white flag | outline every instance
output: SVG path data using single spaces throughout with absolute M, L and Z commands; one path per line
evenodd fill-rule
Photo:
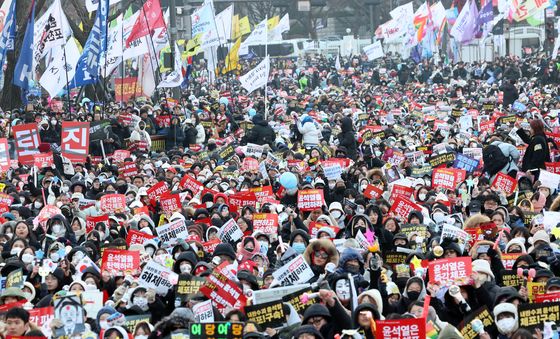
M 121 63 L 123 54 L 123 41 L 122 37 L 123 31 L 123 16 L 119 15 L 116 19 L 116 25 L 113 27 L 108 29 L 107 46 L 107 53 L 102 56 L 100 63 L 102 66 L 102 76 L 105 77 L 109 76 L 113 71 Z
M 226 44 L 231 37 L 232 20 L 234 9 L 232 4 L 220 13 L 215 16 L 215 20 L 219 38 L 219 44 Z
M 383 48 L 381 42 L 382 41 L 376 41 L 376 42 L 363 48 L 364 53 L 365 53 L 370 61 L 384 56 Z
M 148 36 L 144 36 L 144 37 L 134 40 L 130 43 L 129 47 L 125 49 L 123 54 L 124 60 L 127 60 L 139 56 L 146 54 L 149 51 Z M 123 41 L 127 40 L 131 33 L 134 25 L 137 19 L 140 14 L 139 10 L 132 15 L 128 18 L 123 20 Z
M 290 22 L 289 15 L 287 12 L 280 20 L 276 26 L 272 29 L 270 30 L 269 35 L 269 40 L 276 41 L 282 40 L 282 33 L 286 32 L 290 30 Z
M 34 23 L 34 68 L 38 65 L 40 60 L 54 47 L 64 45 L 68 37 L 72 36 L 72 31 L 65 15 L 62 9 L 60 0 L 55 0 L 54 2 L 40 18 Z
M 152 95 L 155 90 L 155 81 L 154 74 L 156 65 L 150 64 L 151 59 L 149 53 L 139 57 L 139 67 L 138 65 L 139 73 L 139 77 L 141 83 L 143 94 L 149 97 Z
M 257 89 L 266 85 L 267 84 L 270 68 L 270 61 L 267 55 L 266 58 L 262 61 L 253 69 L 246 74 L 240 77 L 240 81 L 242 86 L 250 93 Z
M 249 45 L 258 45 L 262 44 L 264 45 L 267 41 L 267 21 L 266 17 L 262 22 L 258 24 L 244 42 L 240 45 L 239 55 L 245 55 L 249 53 L 249 48 L 248 50 Z
M 335 63 L 335 68 L 337 71 L 341 69 L 342 68 L 341 66 L 340 59 L 340 55 L 337 55 Z
M 158 84 L 158 88 L 172 88 L 180 86 L 183 81 L 182 70 L 181 53 L 177 44 L 175 46 L 174 66 L 173 70 L 163 77 L 162 81 Z
M 70 82 L 74 77 L 76 68 L 80 55 L 79 49 L 74 38 L 72 36 L 66 44 L 63 51 L 62 49 L 56 54 L 43 74 L 39 82 L 42 87 L 45 88 L 51 97 L 55 96 L 65 88 L 67 84 L 67 78 Z

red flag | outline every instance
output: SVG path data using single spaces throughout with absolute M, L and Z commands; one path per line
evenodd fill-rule
M 164 19 L 162 13 L 160 2 L 159 0 L 147 0 L 144 4 L 142 9 L 135 23 L 129 36 L 126 41 L 126 47 L 129 47 L 130 43 L 135 40 L 144 37 L 144 36 L 152 34 L 154 30 L 158 28 L 165 27 Z

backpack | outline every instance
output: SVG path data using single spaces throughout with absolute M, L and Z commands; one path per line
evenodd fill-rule
M 492 176 L 496 174 L 510 163 L 510 159 L 507 158 L 502 151 L 498 146 L 494 145 L 489 145 L 484 148 L 483 152 L 484 170 Z

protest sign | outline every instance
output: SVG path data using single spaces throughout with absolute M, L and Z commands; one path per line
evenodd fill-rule
M 441 241 L 440 242 L 447 238 L 452 239 L 457 239 L 460 247 L 461 251 L 464 251 L 469 235 L 467 232 L 455 226 L 448 224 L 444 224 L 442 229 L 441 238 L 440 236 Z
M 432 187 L 437 188 L 441 188 L 445 189 L 454 190 L 458 181 L 457 173 L 452 169 L 442 168 L 438 168 L 433 171 L 432 180 Z
M 448 163 L 454 162 L 455 158 L 455 154 L 453 153 L 444 153 L 442 154 L 436 155 L 429 158 L 428 162 L 432 168 L 435 168 Z
M 282 301 L 275 301 L 256 305 L 245 306 L 245 312 L 249 320 L 253 321 L 257 324 L 262 328 L 275 328 L 280 327 L 286 322 L 285 317 L 282 306 Z
M 112 158 L 114 162 L 118 164 L 123 163 L 125 159 L 130 157 L 131 154 L 130 151 L 126 150 L 116 150 L 113 154 Z
M 398 252 L 393 251 L 391 252 L 387 252 L 385 255 L 384 261 L 386 264 L 393 265 L 401 264 L 405 263 L 408 256 L 408 253 Z
M 523 278 L 518 276 L 516 271 L 510 269 L 508 270 L 504 270 L 502 274 L 502 282 L 503 286 L 506 286 L 519 287 L 524 283 L 524 279 Z
M 313 304 L 317 303 L 320 300 L 317 298 L 307 298 L 306 303 L 303 303 L 301 297 L 305 294 L 312 294 L 312 288 L 306 288 L 301 290 L 287 294 L 282 297 L 282 301 L 286 303 L 290 303 L 294 308 L 298 314 L 303 314 L 307 308 Z
M 421 318 L 411 318 L 413 319 L 376 320 L 376 338 L 393 339 L 426 339 L 426 324 L 425 319 Z
M 235 154 L 235 150 L 232 145 L 227 145 L 218 152 L 218 156 L 223 160 L 226 161 L 232 156 Z
M 239 226 L 233 218 L 231 218 L 220 228 L 217 235 L 220 240 L 225 243 L 228 242 L 234 242 L 238 240 L 243 237 L 243 233 Z
M 140 267 L 140 252 L 136 251 L 121 250 L 113 249 L 108 249 L 104 251 L 102 259 L 102 271 L 107 272 L 112 275 L 121 274 L 127 275 L 128 274 L 132 275 L 136 274 Z
M 506 270 L 511 270 L 515 261 L 522 253 L 503 253 L 501 256 L 501 260 L 503 265 Z
M 215 238 L 213 239 L 202 243 L 204 250 L 205 254 L 206 253 L 212 254 L 217 246 L 218 245 L 222 242 L 221 241 L 219 238 Z
M 540 172 L 539 176 L 539 180 L 541 183 L 541 185 L 549 188 L 553 191 L 557 189 L 560 185 L 560 174 L 557 174 L 546 171 L 541 169 Z
M 250 157 L 258 159 L 261 157 L 264 151 L 264 146 L 251 143 L 248 143 L 246 147 L 246 151 L 244 152 L 246 157 Z
M 335 235 L 340 231 L 339 227 L 329 225 L 324 223 L 314 222 L 310 222 L 308 227 L 309 233 L 312 238 L 317 238 L 317 235 L 320 229 L 325 227 L 331 229 Z
M 189 339 L 201 339 L 216 338 L 239 339 L 243 339 L 244 327 L 243 323 L 225 322 L 221 322 L 217 323 L 215 322 L 213 323 L 191 323 L 189 333 Z
M 192 308 L 193 312 L 194 313 L 196 322 L 203 323 L 213 323 L 214 321 L 214 316 L 213 311 L 212 300 L 206 300 L 206 301 L 195 304 Z
M 163 211 L 166 215 L 172 215 L 175 211 L 180 211 L 182 207 L 180 198 L 179 194 L 172 194 L 168 193 L 161 196 L 160 200 L 160 204 Z
M 90 137 L 90 122 L 86 122 L 62 121 L 61 142 L 61 154 L 73 162 L 85 162 L 86 159 L 89 153 Z M 104 138 L 108 138 L 106 133 Z
M 543 294 L 539 294 L 535 296 L 535 303 L 555 302 L 560 302 L 560 291 L 555 291 L 557 292 L 550 292 Z
M 246 298 L 241 289 L 221 271 L 226 268 L 227 264 L 224 262 L 214 269 L 210 275 L 206 278 L 206 282 L 200 287 L 199 292 L 223 307 L 243 307 L 246 302 Z
M 470 173 L 474 172 L 478 166 L 479 165 L 479 161 L 464 154 L 460 153 L 458 153 L 454 162 L 453 165 L 454 168 L 463 169 L 467 172 Z
M 311 279 L 314 275 L 314 274 L 309 265 L 304 259 L 302 255 L 298 255 L 288 263 L 274 271 L 272 275 L 273 275 L 274 279 L 284 286 L 305 283 Z
M 545 293 L 546 283 L 542 282 L 539 282 L 529 281 L 526 286 L 527 288 L 527 294 L 530 301 L 534 301 L 537 295 L 540 295 Z
M 168 268 L 161 265 L 152 260 L 150 260 L 144 267 L 140 276 L 139 281 L 139 285 L 144 287 L 149 288 L 155 289 L 156 293 L 160 295 L 166 295 L 171 288 L 177 283 L 178 279 L 178 275 L 172 271 Z
M 54 163 L 53 155 L 52 151 L 47 153 L 43 153 L 35 154 L 33 156 L 34 166 L 38 168 L 38 169 L 42 169 L 47 167 L 51 167 Z
M 9 148 L 8 139 L 6 138 L 0 138 L 0 171 L 5 172 L 10 168 L 10 159 Z
M 21 125 L 16 125 L 12 127 L 13 135 L 16 144 L 17 156 L 18 160 L 21 164 L 31 166 L 34 162 L 33 155 L 39 153 L 38 147 L 41 142 L 40 140 L 40 136 L 37 124 L 33 123 Z
M 109 220 L 108 215 L 104 214 L 106 215 L 94 216 L 87 216 L 86 219 L 86 232 L 88 233 L 92 231 L 97 223 L 104 223 L 107 227 L 109 224 Z
M 244 158 L 242 163 L 241 170 L 244 172 L 255 172 L 259 171 L 259 161 L 256 159 L 249 157 L 245 158 Z
M 375 200 L 376 199 L 380 198 L 383 193 L 383 189 L 380 188 L 372 184 L 368 184 L 366 187 L 366 188 L 363 193 L 363 194 L 366 198 Z
M 99 311 L 103 306 L 103 292 L 96 290 L 87 290 L 81 293 L 82 303 L 84 310 L 89 318 L 96 318 Z
M 257 213 L 253 215 L 253 232 L 261 232 L 265 234 L 278 234 L 278 214 L 274 213 Z
M 545 167 L 546 171 L 556 174 L 560 174 L 560 162 L 552 162 L 554 163 L 549 162 L 545 162 Z
M 188 174 L 185 174 L 181 180 L 179 185 L 180 189 L 187 190 L 191 191 L 191 192 L 193 196 L 197 194 L 203 190 L 204 186 L 198 181 L 192 177 Z
M 55 318 L 61 321 L 64 325 L 56 329 L 53 333 L 55 337 L 68 336 L 75 334 L 82 334 L 85 330 L 85 312 L 83 308 L 80 296 L 70 293 L 62 297 L 54 299 Z
M 124 162 L 124 163 L 120 169 L 119 170 L 123 175 L 123 176 L 131 178 L 132 177 L 136 176 L 138 173 L 138 169 L 135 163 L 133 162 Z
M 230 195 L 229 198 L 229 202 L 230 206 L 235 207 L 240 209 L 246 206 L 251 206 L 256 208 L 256 205 L 257 201 L 255 193 L 251 192 L 238 192 L 238 193 Z
M 506 196 L 513 194 L 517 186 L 517 179 L 513 178 L 508 175 L 501 172 L 498 172 L 493 181 L 491 187 L 496 188 L 504 192 Z
M 405 198 L 401 197 L 396 197 L 394 202 L 390 209 L 390 212 L 392 212 L 404 219 L 407 219 L 410 214 L 411 211 L 421 211 L 421 207 L 409 200 Z
M 178 282 L 176 286 L 176 294 L 183 297 L 194 294 L 198 293 L 201 286 L 205 283 L 206 279 L 202 277 L 193 276 L 185 274 L 181 274 L 179 277 Z
M 8 288 L 12 287 L 17 288 L 22 288 L 24 285 L 24 279 L 23 270 L 20 268 L 9 273 L 6 280 L 5 287 Z
M 342 173 L 342 169 L 339 163 L 334 162 L 330 162 L 324 161 L 323 163 L 322 161 L 322 166 L 324 173 L 328 180 L 336 180 L 340 178 Z
M 30 322 L 36 324 L 41 330 L 45 336 L 50 337 L 52 332 L 50 325 L 51 322 L 54 318 L 54 307 L 50 307 L 34 308 L 28 311 L 30 316 Z
M 472 261 L 470 257 L 460 257 L 456 258 L 448 258 L 435 260 L 429 262 L 428 271 L 429 269 L 430 282 L 435 283 L 439 283 L 446 286 L 449 286 L 453 284 L 457 284 L 462 285 L 467 283 L 472 271 Z
M 395 184 L 394 184 L 392 189 L 391 194 L 389 201 L 392 202 L 394 201 L 396 197 L 400 197 L 399 196 L 404 198 L 409 199 L 413 196 L 414 188 L 412 187 Z
M 550 302 L 546 303 L 522 303 L 518 305 L 518 316 L 519 326 L 522 328 L 532 329 L 536 327 L 541 327 L 544 322 L 551 322 L 558 323 L 560 316 L 560 302 Z
M 156 229 L 159 238 L 162 243 L 165 243 L 177 239 L 185 239 L 188 235 L 188 229 L 184 219 L 177 219 L 176 220 L 158 227 Z
M 458 325 L 458 329 L 461 333 L 465 339 L 474 339 L 479 338 L 479 334 L 473 330 L 473 321 L 477 319 L 481 321 L 483 324 L 485 331 L 490 332 L 494 327 L 494 319 L 487 306 L 483 306 L 475 311 L 468 314 L 466 318 Z
M 136 327 L 139 323 L 143 322 L 150 323 L 151 313 L 147 313 L 147 314 L 134 315 L 130 315 L 125 317 L 125 323 L 123 327 L 130 333 L 134 333 L 134 331 Z
M 150 201 L 159 201 L 160 197 L 160 196 L 169 191 L 169 189 L 166 182 L 164 181 L 159 181 L 158 183 L 151 187 L 147 190 L 147 194 Z
M 121 212 L 125 211 L 127 206 L 126 201 L 126 196 L 123 194 L 106 194 L 101 197 L 100 202 L 100 207 L 102 211 L 110 213 Z
M 143 232 L 131 229 L 128 233 L 127 236 L 126 240 L 127 244 L 129 247 L 134 244 L 138 244 L 142 245 L 147 241 L 155 238 L 156 237 Z
M 275 195 L 274 195 L 272 186 L 268 185 L 270 186 L 263 186 L 250 188 L 249 191 L 255 194 L 256 201 L 262 204 L 264 203 L 271 202 L 276 199 Z
M 321 189 L 308 189 L 304 190 L 298 190 L 297 204 L 298 208 L 302 211 L 310 211 L 323 208 L 322 207 L 325 203 L 324 199 L 323 190 Z

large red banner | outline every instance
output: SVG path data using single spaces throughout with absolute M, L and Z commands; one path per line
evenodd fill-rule
M 63 121 L 62 126 L 62 139 L 61 154 L 73 162 L 82 162 L 86 160 L 89 152 L 89 138 L 90 134 L 89 127 L 89 122 L 79 122 Z
M 32 124 L 18 125 L 13 127 L 14 138 L 16 142 L 16 146 L 18 157 L 19 162 L 24 165 L 32 166 L 34 161 L 33 155 L 39 153 L 38 147 L 41 142 L 39 133 L 38 128 L 36 124 L 30 123 Z

